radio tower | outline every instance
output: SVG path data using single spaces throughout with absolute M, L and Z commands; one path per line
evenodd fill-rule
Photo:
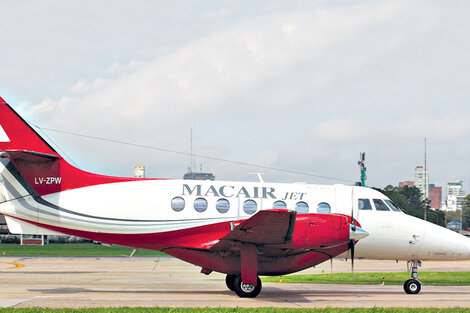
M 428 188 L 429 184 L 428 181 L 427 162 L 427 139 L 425 136 L 424 141 L 424 186 L 423 190 L 424 196 L 424 220 L 427 220 L 427 214 L 428 196 Z
M 366 169 L 365 164 L 365 152 L 361 152 L 363 153 L 360 153 L 360 159 L 358 162 L 359 167 L 360 165 L 361 173 L 361 186 L 365 186 L 365 181 L 367 177 L 366 174 L 367 167 Z

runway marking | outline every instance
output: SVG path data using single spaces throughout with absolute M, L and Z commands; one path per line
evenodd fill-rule
M 0 262 L 1 263 L 13 265 L 13 267 L 3 268 L 2 267 L 2 271 L 4 269 L 8 270 L 12 269 L 16 269 L 24 267 L 24 265 L 19 263 L 11 262 Z

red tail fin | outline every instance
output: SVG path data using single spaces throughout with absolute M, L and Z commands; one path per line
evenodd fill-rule
M 0 164 L 0 175 L 3 170 L 7 170 L 28 190 L 34 191 L 40 196 L 65 190 L 101 184 L 134 180 L 136 178 L 123 178 L 106 176 L 89 173 L 76 168 L 67 163 L 59 154 L 0 97 L 0 158 L 4 160 L 9 158 L 10 164 Z
M 58 155 L 54 148 L 53 148 L 37 134 L 37 132 L 32 128 L 6 103 L 4 99 L 0 97 L 0 150 L 28 150 L 42 153 Z

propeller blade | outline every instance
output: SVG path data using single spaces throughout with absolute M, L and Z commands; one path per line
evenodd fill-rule
M 355 242 L 351 240 L 350 243 L 351 241 L 351 266 L 352 276 L 354 280 L 354 258 L 355 246 Z

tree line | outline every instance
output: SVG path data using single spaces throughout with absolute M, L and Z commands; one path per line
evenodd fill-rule
M 374 189 L 381 192 L 391 199 L 398 207 L 408 214 L 419 218 L 424 219 L 424 212 L 425 202 L 422 198 L 422 194 L 418 187 L 412 186 L 397 187 L 389 185 L 383 189 L 374 187 Z M 444 227 L 449 222 L 453 220 L 460 222 L 460 218 L 461 214 L 460 210 L 453 212 L 446 212 L 442 210 L 434 210 L 430 208 L 430 203 L 428 199 L 426 211 L 427 221 L 440 225 Z M 470 194 L 464 198 L 462 205 L 462 229 L 470 229 Z

